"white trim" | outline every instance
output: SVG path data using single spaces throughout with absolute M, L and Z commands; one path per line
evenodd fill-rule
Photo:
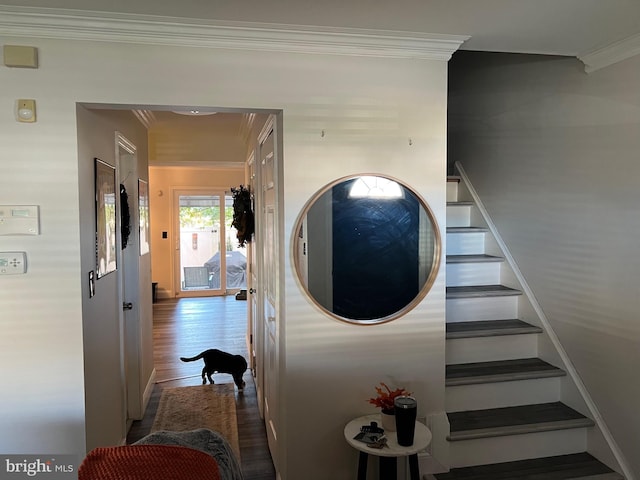
M 162 45 L 305 53 L 382 57 L 430 59 L 448 61 L 451 56 L 469 36 L 345 28 L 313 27 L 277 24 L 211 21 L 187 18 L 63 9 L 7 6 L 0 6 L 0 35 L 6 36 L 98 41 Z
M 590 73 L 613 64 L 640 54 L 640 34 L 636 34 L 606 46 L 577 56 L 585 65 L 585 72 Z
M 153 111 L 149 110 L 141 109 L 135 109 L 131 111 L 146 129 L 149 129 L 156 121 L 155 115 L 154 115 Z
M 635 477 L 618 445 L 607 426 L 595 403 L 586 388 L 572 362 L 559 340 L 549 321 L 517 265 L 507 246 L 501 237 L 496 227 L 479 197 L 460 162 L 456 161 L 455 167 L 468 190 L 500 249 L 505 259 L 508 263 L 541 322 L 545 331 L 558 353 L 568 374 L 576 386 L 592 416 L 606 441 L 627 480 L 635 480 Z
M 156 370 L 155 367 L 152 371 L 144 390 L 142 400 L 142 412 L 145 412 L 150 401 L 153 391 L 155 383 L 156 375 Z
M 160 164 L 149 163 L 149 168 L 158 169 L 167 169 L 180 168 L 181 170 L 196 169 L 208 170 L 229 169 L 235 170 L 238 169 L 244 169 L 246 163 L 242 162 L 208 162 L 186 161 L 173 164 L 164 163 Z M 153 162 L 152 158 L 149 162 Z
M 116 130 L 116 148 L 121 147 L 130 154 L 135 155 L 137 150 L 136 146 L 129 140 L 120 132 Z

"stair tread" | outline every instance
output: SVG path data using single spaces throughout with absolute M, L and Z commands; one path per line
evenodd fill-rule
M 482 263 L 501 262 L 505 261 L 503 257 L 484 254 L 469 254 L 465 255 L 446 255 L 446 264 L 469 263 Z
M 480 297 L 503 296 L 511 296 L 520 295 L 523 293 L 519 290 L 501 285 L 476 285 L 472 286 L 450 286 L 446 287 L 446 298 L 457 298 Z
M 458 206 L 471 206 L 475 205 L 475 202 L 471 201 L 448 201 L 446 205 L 449 206 L 457 207 Z
M 538 358 L 527 358 L 523 359 L 516 359 L 495 361 L 491 361 L 446 365 L 446 386 L 452 386 L 496 382 L 521 380 L 537 378 L 545 378 L 562 376 L 567 375 L 565 371 Z
M 468 321 L 460 322 L 450 322 L 446 324 L 446 337 L 447 339 L 495 336 L 536 333 L 537 334 L 543 331 L 540 327 L 534 326 L 518 319 L 505 319 L 501 320 Z
M 447 227 L 446 229 L 447 233 L 478 233 L 487 232 L 488 228 L 484 227 L 472 226 L 465 226 L 467 227 L 460 226 L 455 227 Z
M 539 458 L 459 468 L 454 468 L 449 473 L 434 474 L 435 480 L 555 480 L 586 479 L 591 477 L 623 480 L 623 477 L 588 453 L 583 452 L 572 454 Z
M 456 412 L 448 412 L 447 414 L 450 424 L 450 435 L 448 439 L 452 441 L 529 433 L 545 431 L 593 426 L 594 422 L 561 402 L 548 403 Z

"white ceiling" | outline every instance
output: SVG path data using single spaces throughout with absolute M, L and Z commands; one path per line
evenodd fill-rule
M 461 48 L 468 50 L 552 54 L 574 56 L 583 55 L 625 40 L 640 38 L 640 1 L 636 0 L 321 0 L 245 0 L 241 2 L 229 0 L 0 0 L 1 4 L 26 7 L 66 8 L 84 10 L 192 18 L 207 20 L 242 22 L 256 22 L 346 28 L 359 28 L 443 34 L 467 35 L 471 37 Z

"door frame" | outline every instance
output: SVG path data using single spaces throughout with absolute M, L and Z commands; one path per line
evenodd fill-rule
M 226 247 L 226 226 L 223 220 L 226 197 L 231 194 L 228 187 L 209 186 L 205 187 L 177 187 L 171 188 L 172 199 L 171 208 L 171 221 L 172 237 L 174 240 L 174 244 L 171 249 L 171 273 L 173 282 L 174 298 L 195 297 L 224 296 L 233 294 L 238 289 L 228 289 L 226 285 L 226 255 L 221 255 L 220 277 L 221 285 L 225 285 L 225 289 L 208 289 L 189 291 L 183 291 L 181 287 L 181 282 L 180 245 L 181 240 L 180 236 L 179 213 L 179 197 L 182 195 L 205 195 L 216 196 L 221 195 L 222 199 L 221 206 L 221 217 L 220 230 L 221 246 Z
M 250 193 L 251 197 L 251 204 L 254 215 L 254 234 L 251 242 L 247 242 L 247 347 L 249 357 L 248 362 L 257 385 L 257 378 L 262 376 L 262 372 L 258 372 L 258 365 L 257 361 L 258 351 L 261 348 L 258 341 L 259 337 L 256 327 L 259 323 L 257 320 L 259 313 L 259 309 L 256 303 L 257 297 L 256 291 L 258 284 L 257 277 L 259 273 L 259 269 L 255 268 L 258 249 L 256 245 L 256 228 L 258 228 L 257 209 L 257 197 L 256 193 L 257 179 L 257 173 L 255 155 L 255 149 L 252 149 L 245 162 L 245 182 Z M 258 393 L 258 389 L 256 384 L 256 393 L 259 412 L 262 418 L 263 412 L 263 406 L 261 397 Z
M 261 310 L 255 330 L 260 332 L 261 338 L 256 339 L 262 350 L 256 360 L 263 373 L 262 379 L 257 381 L 262 392 L 263 411 L 269 446 L 276 471 L 281 471 L 281 458 L 286 433 L 283 428 L 283 413 L 286 409 L 286 398 L 283 394 L 285 374 L 283 375 L 284 362 L 282 313 L 284 300 L 283 296 L 284 234 L 282 195 L 283 186 L 282 177 L 282 140 L 281 135 L 282 114 L 270 114 L 257 137 L 256 167 L 257 166 L 256 219 L 258 285 L 254 294 Z M 266 252 L 270 240 L 266 239 L 267 224 L 267 207 L 265 203 L 265 194 L 266 190 L 271 190 L 273 196 L 271 252 Z M 268 176 L 266 169 L 262 164 L 265 157 L 262 146 L 271 134 L 272 140 L 272 170 Z M 272 255 L 272 272 L 267 270 L 268 254 Z M 270 303 L 268 294 L 273 294 Z M 274 278 L 267 278 L 268 274 L 272 274 Z M 270 336 L 274 339 L 270 345 Z
M 118 285 L 118 302 L 119 320 L 121 328 L 120 356 L 123 379 L 123 390 L 125 433 L 129 429 L 133 420 L 141 419 L 144 414 L 141 386 L 141 336 L 139 283 L 140 275 L 139 238 L 138 170 L 137 147 L 120 132 L 115 131 L 115 145 L 116 173 L 118 181 L 118 193 L 120 183 L 126 187 L 130 222 L 130 232 L 126 248 L 122 244 L 121 232 L 118 237 L 118 260 L 119 264 L 117 281 Z M 117 207 L 117 231 L 122 232 L 122 202 L 118 196 Z M 124 304 L 131 304 L 131 309 L 124 310 Z

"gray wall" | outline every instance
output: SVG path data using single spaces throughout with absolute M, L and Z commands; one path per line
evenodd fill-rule
M 96 280 L 95 296 L 89 299 L 88 286 L 88 272 L 95 269 L 95 205 L 94 182 L 94 156 L 115 167 L 115 132 L 119 131 L 136 146 L 140 177 L 147 180 L 147 132 L 130 111 L 88 110 L 81 106 L 77 106 L 78 137 L 78 154 L 80 210 L 81 264 L 85 388 L 86 430 L 87 451 L 98 446 L 105 446 L 121 442 L 126 435 L 124 393 L 122 382 L 122 365 L 120 356 L 123 327 L 120 323 L 118 297 L 118 273 L 114 272 Z M 140 258 L 140 298 L 137 306 L 141 316 L 140 341 L 142 349 L 139 359 L 141 363 L 140 381 L 142 390 L 146 387 L 153 370 L 152 322 L 149 254 Z
M 449 164 L 460 160 L 516 261 L 620 447 L 636 474 L 640 471 L 637 447 L 640 442 L 640 417 L 636 411 L 640 400 L 640 386 L 636 373 L 640 367 L 640 256 L 637 251 L 640 228 L 639 190 L 640 112 L 640 56 L 587 75 L 578 61 L 570 58 L 463 52 L 457 52 L 450 63 L 449 132 Z

